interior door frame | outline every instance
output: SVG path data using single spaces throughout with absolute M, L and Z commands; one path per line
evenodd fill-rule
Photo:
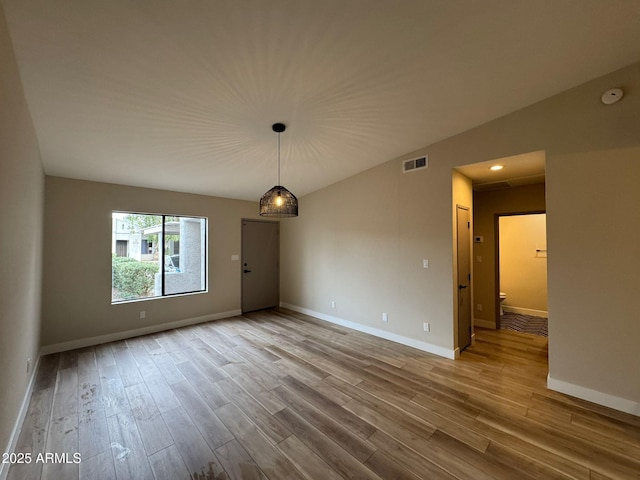
M 500 238 L 499 231 L 500 217 L 515 216 L 539 214 L 547 214 L 546 209 L 540 210 L 533 210 L 495 213 L 494 216 L 494 257 L 495 261 L 494 270 L 495 277 L 494 282 L 494 304 L 496 331 L 501 329 L 500 300 L 499 296 L 500 294 Z M 547 292 L 548 290 L 548 281 L 547 283 Z
M 241 218 L 241 245 L 240 264 L 241 296 L 241 312 L 245 314 L 244 305 L 245 289 L 244 282 L 245 256 L 244 247 L 244 232 L 243 223 L 247 222 L 258 223 L 272 224 L 277 226 L 278 238 L 278 246 L 280 242 L 280 223 L 279 221 L 251 218 Z M 279 305 L 280 299 L 280 252 L 278 247 L 278 257 L 277 261 L 278 269 L 278 276 L 277 291 L 278 300 L 277 304 Z

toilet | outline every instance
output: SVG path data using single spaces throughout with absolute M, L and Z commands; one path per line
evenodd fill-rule
M 506 293 L 502 292 L 499 292 L 500 306 L 500 315 L 502 316 L 504 313 L 502 306 L 502 304 L 506 298 Z

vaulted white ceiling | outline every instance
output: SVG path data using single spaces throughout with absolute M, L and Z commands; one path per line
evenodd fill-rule
M 506 114 L 640 59 L 640 1 L 634 0 L 22 0 L 2 0 L 46 174 L 252 200 L 256 200 L 277 181 L 277 138 L 270 128 L 275 121 L 289 125 L 282 137 L 282 183 L 300 196 L 374 166 Z

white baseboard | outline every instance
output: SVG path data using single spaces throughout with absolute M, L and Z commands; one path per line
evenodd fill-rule
M 44 355 L 61 352 L 78 348 L 82 348 L 139 336 L 182 327 L 231 317 L 241 315 L 241 309 L 235 310 L 179 320 L 126 331 L 81 339 L 44 346 L 41 349 L 40 354 Z
M 459 357 L 459 351 L 449 349 L 439 346 L 417 340 L 390 332 L 343 319 L 318 312 L 295 305 L 281 302 L 279 306 L 301 313 L 311 316 L 358 331 L 382 338 L 446 358 L 455 359 Z
M 474 321 L 474 326 L 491 329 L 496 329 L 496 325 L 495 322 L 490 321 L 481 319 L 478 319 L 474 318 L 473 323 Z
M 502 307 L 504 312 L 519 313 L 517 314 L 529 315 L 548 318 L 548 311 L 537 310 L 520 307 L 514 306 L 504 305 L 503 303 Z
M 549 373 L 547 380 L 547 387 L 552 390 L 562 393 L 617 410 L 634 415 L 640 416 L 640 403 L 608 394 L 570 383 L 552 378 Z
M 31 398 L 36 376 L 40 362 L 40 354 L 34 363 L 31 374 L 23 400 L 6 448 L 3 452 L 10 453 L 15 452 L 20 432 L 28 410 Z M 10 464 L 0 462 L 0 480 L 5 480 L 8 474 Z

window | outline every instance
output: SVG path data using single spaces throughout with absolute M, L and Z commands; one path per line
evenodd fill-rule
M 145 214 L 125 212 L 112 212 L 112 303 L 198 292 L 204 292 L 206 288 L 206 244 L 207 218 L 156 214 Z

